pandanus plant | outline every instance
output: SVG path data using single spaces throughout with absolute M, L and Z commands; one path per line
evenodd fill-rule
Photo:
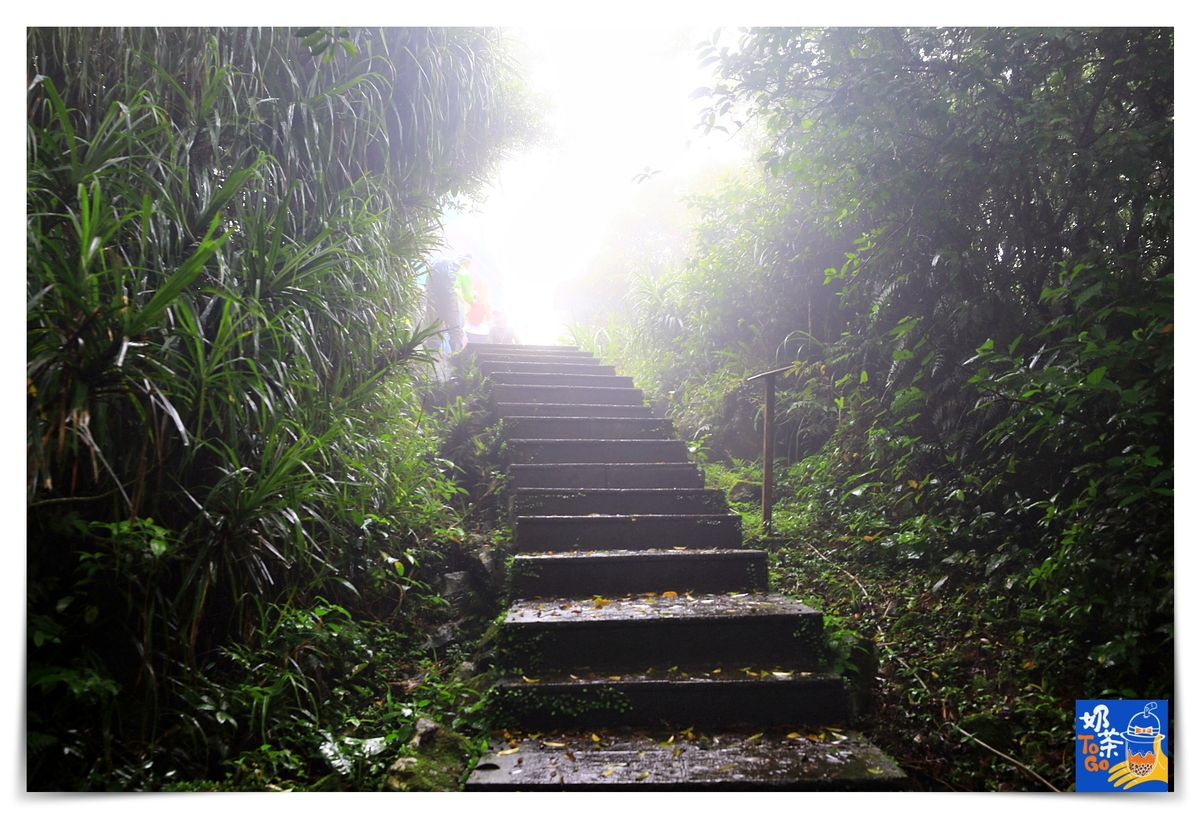
M 476 191 L 506 153 L 532 134 L 519 77 L 498 32 L 461 29 L 300 29 L 29 29 L 27 248 L 27 460 L 31 633 L 42 654 L 30 655 L 31 681 L 49 694 L 64 671 L 84 665 L 143 695 L 136 723 L 104 729 L 152 741 L 160 732 L 158 694 L 166 679 L 199 671 L 208 652 L 230 638 L 253 638 L 253 612 L 264 599 L 353 592 L 396 559 L 380 549 L 352 554 L 369 518 L 403 550 L 432 525 L 452 490 L 430 456 L 396 464 L 397 446 L 428 450 L 406 378 L 424 352 L 414 271 L 433 243 L 438 214 L 448 197 Z

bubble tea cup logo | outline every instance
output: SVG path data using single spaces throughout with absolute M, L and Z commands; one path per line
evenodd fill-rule
M 1166 732 L 1163 725 L 1167 712 L 1167 702 L 1162 700 L 1146 701 L 1127 700 L 1085 701 L 1076 702 L 1076 790 L 1098 792 L 1127 791 L 1134 787 L 1138 791 L 1166 791 L 1168 779 Z

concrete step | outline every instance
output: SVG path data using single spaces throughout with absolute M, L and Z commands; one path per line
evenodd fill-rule
M 584 351 L 573 345 L 488 344 L 466 343 L 462 353 L 469 355 L 500 356 L 523 356 L 545 354 L 572 355 L 577 356 L 594 357 L 590 352 Z
M 747 549 L 677 550 L 652 549 L 639 551 L 619 550 L 610 551 L 516 554 L 509 573 L 512 598 L 557 597 L 622 596 L 673 590 L 680 594 L 766 591 L 768 578 L 765 552 Z
M 490 376 L 501 372 L 522 373 L 547 373 L 597 375 L 615 375 L 615 368 L 610 365 L 602 365 L 597 359 L 581 359 L 568 362 L 539 362 L 514 359 L 508 360 L 487 359 L 480 362 L 479 367 L 484 374 Z
M 592 417 L 615 418 L 649 418 L 654 416 L 653 409 L 645 404 L 632 405 L 582 404 L 574 403 L 558 404 L 515 403 L 498 403 L 494 406 L 499 417 Z
M 515 518 L 513 547 L 516 552 L 622 550 L 642 550 L 652 548 L 711 548 L 740 549 L 742 545 L 741 518 L 739 514 L 651 514 L 627 515 L 519 516 Z
M 772 668 L 779 666 L 792 671 L 822 671 L 826 657 L 822 615 L 815 609 L 776 594 L 753 593 L 730 595 L 709 594 L 602 599 L 584 598 L 551 598 L 514 601 L 507 613 L 498 636 L 497 658 L 502 668 L 519 669 L 528 677 L 555 670 L 580 675 L 590 670 L 610 675 L 649 668 L 695 667 L 734 669 L 745 667 Z
M 598 359 L 585 352 L 565 350 L 521 350 L 516 347 L 501 348 L 498 346 L 492 349 L 482 349 L 463 354 L 464 359 L 479 364 L 486 362 L 514 362 L 518 361 L 574 364 L 589 363 L 599 363 Z
M 581 489 L 573 490 L 524 488 L 510 491 L 509 510 L 513 516 L 549 515 L 614 514 L 704 514 L 729 513 L 729 506 L 723 491 L 716 489 Z
M 600 404 L 616 405 L 615 404 L 640 406 L 644 404 L 643 392 L 639 389 L 628 387 L 604 387 L 569 385 L 548 385 L 492 384 L 491 395 L 495 403 Z
M 466 791 L 628 790 L 642 792 L 687 790 L 786 791 L 870 791 L 907 789 L 910 785 L 903 770 L 855 731 L 820 728 L 795 729 L 785 726 L 704 732 L 699 730 L 659 729 L 635 732 L 617 732 L 602 728 L 532 734 L 527 731 L 497 731 L 465 783 Z
M 525 729 L 582 727 L 650 727 L 672 725 L 703 729 L 728 728 L 749 725 L 846 725 L 850 718 L 849 696 L 844 681 L 837 674 L 748 665 L 747 669 L 711 665 L 668 672 L 651 668 L 646 672 L 618 674 L 539 674 L 500 679 L 493 692 L 498 724 L 518 724 Z
M 628 376 L 542 372 L 524 372 L 498 371 L 488 376 L 490 381 L 495 385 L 507 384 L 553 386 L 576 386 L 606 388 L 634 388 L 633 380 Z
M 508 468 L 510 489 L 531 488 L 704 488 L 704 476 L 694 463 L 560 463 L 556 464 L 514 464 Z
M 508 438 L 507 445 L 509 462 L 513 464 L 626 463 L 688 463 L 686 443 L 677 439 L 531 439 Z
M 512 439 L 668 439 L 674 437 L 674 428 L 671 420 L 655 418 L 614 418 L 512 416 L 504 418 L 504 434 Z

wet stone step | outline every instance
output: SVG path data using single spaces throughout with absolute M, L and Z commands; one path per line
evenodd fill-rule
M 584 489 L 572 490 L 535 488 L 519 488 L 510 492 L 509 503 L 510 513 L 515 516 L 546 515 L 614 514 L 702 514 L 729 513 L 729 506 L 723 491 L 716 489 L 662 489 L 650 488 Z
M 704 479 L 699 467 L 692 463 L 558 463 L 554 464 L 516 464 L 509 467 L 509 485 L 511 489 L 531 488 L 704 488 Z
M 644 399 L 642 391 L 636 388 L 618 387 L 533 385 L 513 384 L 493 384 L 490 389 L 493 400 L 497 403 L 527 402 L 562 404 L 562 403 L 643 405 Z
M 671 439 L 531 439 L 508 438 L 507 449 L 511 464 L 636 463 L 688 463 L 687 448 L 683 440 Z
M 666 439 L 674 436 L 674 427 L 670 420 L 655 418 L 609 418 L 524 416 L 504 418 L 504 432 L 507 437 L 521 439 Z
M 495 409 L 499 417 L 581 417 L 604 418 L 651 418 L 654 414 L 651 408 L 645 404 L 635 405 L 582 404 L 575 403 L 559 404 L 515 403 L 496 403 Z
M 499 680 L 493 691 L 494 711 L 500 724 L 509 723 L 528 728 L 605 727 L 645 727 L 665 724 L 702 728 L 723 728 L 760 724 L 846 724 L 850 717 L 849 696 L 844 682 L 838 674 L 790 669 L 780 665 L 765 668 L 753 664 L 740 667 L 672 668 L 668 673 L 651 667 L 638 674 L 541 674 Z
M 776 664 L 799 670 L 822 670 L 825 657 L 822 614 L 810 607 L 778 595 L 758 593 L 725 595 L 688 593 L 676 590 L 675 595 L 637 596 L 614 598 L 552 598 L 514 601 L 499 632 L 503 667 L 535 671 L 586 668 L 621 670 L 705 664 L 715 667 Z
M 701 549 L 710 548 L 738 549 L 742 546 L 741 517 L 737 513 L 719 514 L 670 514 L 519 516 L 514 520 L 514 549 L 518 552 L 666 548 L 680 547 Z
M 766 553 L 748 549 L 657 550 L 516 554 L 510 568 L 511 595 L 515 598 L 621 596 L 678 589 L 679 594 L 746 592 L 767 590 Z
M 506 344 L 483 344 L 474 348 L 469 343 L 463 351 L 463 355 L 477 361 L 564 361 L 575 360 L 594 361 L 598 359 L 591 353 L 578 349 L 570 349 L 562 347 L 518 347 Z
M 615 376 L 615 368 L 610 365 L 602 365 L 597 359 L 581 359 L 568 362 L 547 362 L 527 361 L 515 359 L 509 360 L 490 359 L 481 361 L 479 365 L 481 372 L 490 376 L 499 373 L 547 373 Z
M 469 791 L 528 790 L 662 790 L 835 791 L 895 790 L 908 788 L 908 778 L 892 761 L 854 731 L 818 727 L 794 729 L 785 726 L 736 731 L 662 730 L 616 733 L 606 729 L 536 733 L 528 731 L 497 731 L 464 786 Z
M 568 373 L 543 372 L 539 373 L 500 371 L 487 376 L 492 383 L 498 385 L 513 384 L 517 385 L 576 386 L 603 388 L 634 388 L 633 379 L 627 376 Z

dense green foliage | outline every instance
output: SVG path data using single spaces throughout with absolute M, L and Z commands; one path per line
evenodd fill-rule
M 1060 701 L 1105 695 L 1173 696 L 1173 35 L 1169 30 L 970 29 L 749 30 L 733 48 L 702 47 L 716 74 L 702 128 L 751 124 L 761 132 L 760 173 L 700 199 L 701 220 L 687 264 L 630 292 L 637 309 L 604 349 L 671 409 L 689 432 L 704 435 L 719 455 L 751 458 L 735 433 L 762 397 L 742 379 L 764 369 L 794 364 L 781 383 L 777 425 L 784 462 L 782 528 L 850 562 L 921 571 L 937 594 L 1004 601 L 1000 615 L 1028 625 L 1041 641 L 1037 665 Z
M 453 502 L 458 493 L 419 379 L 425 331 L 413 324 L 419 300 L 413 272 L 432 242 L 439 212 L 451 197 L 471 194 L 534 127 L 521 82 L 498 32 L 481 30 L 31 29 L 28 33 L 28 462 L 29 784 L 31 788 L 153 788 L 174 780 L 220 777 L 248 751 L 277 775 L 323 769 L 294 738 L 355 717 L 373 737 L 362 758 L 406 737 L 414 706 L 362 715 L 393 679 L 413 609 L 404 592 L 423 589 L 419 568 L 461 535 Z M 346 779 L 351 737 L 330 737 L 324 772 Z

